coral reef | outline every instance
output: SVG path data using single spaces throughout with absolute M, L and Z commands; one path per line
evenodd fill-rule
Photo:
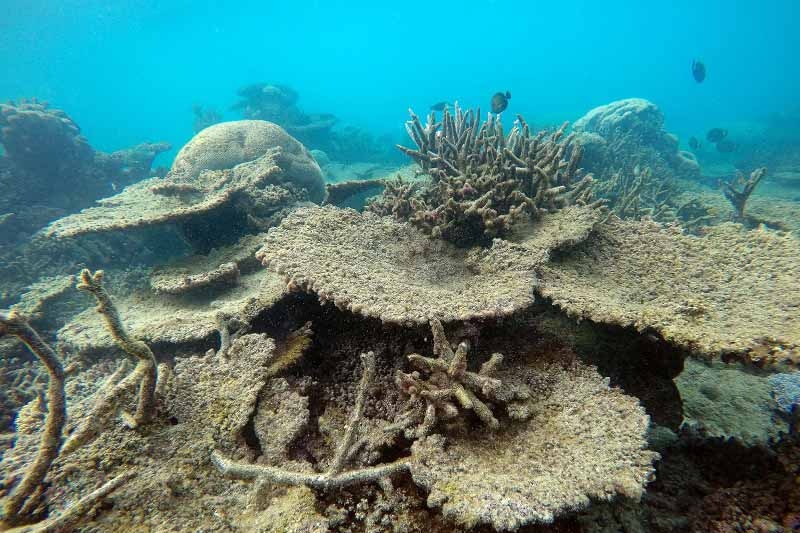
M 434 318 L 444 321 L 507 315 L 532 303 L 536 273 L 530 265 L 536 260 L 518 261 L 502 244 L 496 249 L 467 252 L 441 241 L 434 241 L 414 228 L 386 217 L 329 207 L 299 208 L 269 232 L 257 257 L 272 270 L 285 276 L 291 288 L 315 292 L 323 303 L 328 301 L 359 314 L 397 323 L 425 323 Z
M 591 204 L 591 176 L 583 176 L 578 167 L 582 150 L 572 145 L 572 135 L 562 139 L 566 124 L 550 135 L 542 132 L 534 136 L 521 116 L 506 137 L 499 119 L 490 114 L 486 122 L 480 123 L 480 110 L 464 111 L 456 104 L 454 116 L 445 108 L 441 122 L 437 124 L 435 113 L 430 114 L 424 127 L 415 113 L 409 109 L 411 116 L 405 127 L 417 148 L 411 149 L 399 146 L 402 151 L 414 159 L 431 180 L 418 188 L 404 187 L 400 183 L 386 189 L 382 197 L 371 204 L 370 210 L 382 215 L 392 215 L 410 222 L 430 234 L 463 246 L 489 242 L 492 238 L 507 235 L 513 224 L 522 220 L 536 219 L 543 213 L 552 212 L 572 204 Z M 399 204 L 406 208 L 395 209 Z
M 222 115 L 212 108 L 203 109 L 203 107 L 199 105 L 194 105 L 192 109 L 194 115 L 193 128 L 195 135 L 204 129 L 220 122 L 222 122 Z
M 4 190 L 0 198 L 0 225 L 4 229 L 0 244 L 19 242 L 55 218 L 90 205 L 96 199 L 109 194 L 116 189 L 150 176 L 153 159 L 160 153 L 171 148 L 165 143 L 147 143 L 108 154 L 94 150 L 80 133 L 79 127 L 66 113 L 34 99 L 17 103 L 0 104 L 0 142 L 6 155 L 0 155 L 0 189 Z
M 732 223 L 713 227 L 702 237 L 684 235 L 674 229 L 664 229 L 654 223 L 612 220 L 596 228 L 594 238 L 541 268 L 543 278 L 536 290 L 571 315 L 596 321 L 634 327 L 641 331 L 654 331 L 669 341 L 702 355 L 743 359 L 760 366 L 795 364 L 800 360 L 800 323 L 798 319 L 796 281 L 800 275 L 800 245 L 795 237 L 764 230 L 745 232 Z

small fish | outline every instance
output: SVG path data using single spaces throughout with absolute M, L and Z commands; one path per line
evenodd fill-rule
M 721 153 L 731 153 L 735 151 L 738 147 L 738 145 L 732 141 L 726 139 L 718 142 L 716 144 L 717 151 Z
M 727 130 L 719 128 L 714 128 L 709 130 L 706 136 L 707 140 L 715 143 L 722 141 L 728 134 Z
M 697 60 L 693 60 L 692 65 L 692 74 L 697 83 L 702 83 L 706 76 L 706 68 L 703 62 Z
M 508 106 L 508 102 L 511 98 L 511 94 L 508 90 L 505 93 L 499 92 L 494 95 L 491 100 L 491 108 L 492 112 L 496 113 L 500 113 L 504 111 Z
M 439 102 L 429 107 L 431 111 L 443 112 L 450 104 L 447 102 L 442 101 L 444 102 Z
M 689 139 L 688 143 L 689 147 L 694 151 L 700 150 L 701 144 L 696 137 L 693 136 Z

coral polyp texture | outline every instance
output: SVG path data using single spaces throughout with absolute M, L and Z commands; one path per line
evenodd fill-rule
M 608 385 L 608 380 L 600 376 L 595 369 L 576 362 L 547 362 L 538 358 L 506 362 L 512 370 L 507 375 L 525 383 L 532 392 L 526 406 L 527 420 L 510 420 L 494 432 L 472 430 L 468 434 L 451 436 L 431 435 L 412 444 L 411 474 L 415 482 L 429 490 L 427 502 L 430 507 L 440 507 L 445 517 L 467 528 L 487 523 L 498 531 L 516 531 L 524 525 L 538 522 L 551 523 L 556 516 L 586 507 L 594 500 L 608 500 L 619 494 L 638 500 L 653 471 L 652 464 L 659 454 L 647 450 L 646 433 L 649 419 L 637 400 Z
M 456 104 L 453 115 L 445 108 L 441 122 L 437 122 L 435 112 L 430 114 L 424 127 L 417 115 L 410 110 L 411 118 L 406 124 L 406 130 L 416 146 L 415 150 L 400 146 L 400 150 L 413 158 L 430 177 L 429 181 L 412 186 L 404 186 L 400 183 L 387 187 L 383 195 L 370 205 L 370 210 L 383 215 L 393 215 L 402 220 L 407 220 L 427 233 L 462 246 L 490 242 L 492 238 L 506 235 L 516 222 L 538 218 L 543 213 L 553 212 L 572 204 L 592 204 L 591 188 L 592 178 L 580 171 L 581 147 L 572 143 L 573 135 L 564 136 L 566 124 L 554 132 L 532 134 L 527 123 L 519 115 L 509 134 L 505 135 L 499 117 L 489 114 L 489 119 L 481 124 L 479 110 L 464 111 Z
M 614 218 L 596 228 L 595 237 L 542 267 L 543 280 L 536 290 L 571 315 L 595 321 L 655 331 L 671 342 L 685 347 L 699 355 L 738 358 L 760 365 L 797 364 L 800 360 L 800 294 L 797 290 L 797 281 L 800 277 L 800 243 L 794 236 L 765 230 L 742 231 L 742 227 L 729 223 L 712 227 L 701 237 L 686 235 L 676 228 L 664 228 L 653 222 L 622 221 Z
M 355 313 L 393 323 L 426 323 L 433 318 L 446 321 L 505 316 L 533 302 L 533 290 L 537 277 L 533 266 L 539 261 L 533 260 L 520 261 L 517 252 L 500 241 L 497 248 L 464 250 L 439 240 L 432 239 L 411 225 L 368 213 L 360 214 L 353 210 L 330 207 L 311 207 L 295 210 L 277 227 L 270 230 L 257 256 L 270 269 L 285 276 L 291 287 L 316 293 L 322 302 L 330 301 Z M 536 258 L 544 261 L 545 253 Z

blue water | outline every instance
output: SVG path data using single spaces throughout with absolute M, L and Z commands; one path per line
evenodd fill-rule
M 192 136 L 192 105 L 196 103 L 224 110 L 228 119 L 240 118 L 229 110 L 241 85 L 263 81 L 290 85 L 299 92 L 303 111 L 335 113 L 342 121 L 377 133 L 399 133 L 409 105 L 421 112 L 434 102 L 458 99 L 462 104 L 487 108 L 490 96 L 499 89 L 512 91 L 510 113 L 521 113 L 536 125 L 576 119 L 592 107 L 625 97 L 644 97 L 657 103 L 667 116 L 667 127 L 685 139 L 719 125 L 734 127 L 800 106 L 800 73 L 796 57 L 800 47 L 800 3 L 794 0 L 766 1 L 577 2 L 433 2 L 241 1 L 237 2 L 134 0 L 2 0 L 0 27 L 0 100 L 37 96 L 69 112 L 95 147 L 109 151 L 147 140 L 166 140 L 179 147 Z M 705 83 L 696 84 L 689 69 L 693 58 L 702 58 L 709 70 Z

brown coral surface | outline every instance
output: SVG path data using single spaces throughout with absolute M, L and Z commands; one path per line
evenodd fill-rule
M 758 364 L 797 363 L 800 356 L 800 294 L 797 281 L 800 277 L 800 244 L 794 236 L 765 230 L 745 231 L 735 224 L 725 224 L 711 228 L 704 237 L 685 235 L 675 228 L 663 228 L 655 223 L 623 221 L 614 218 L 597 229 L 595 238 L 542 268 L 543 280 L 537 290 L 571 315 L 596 321 L 656 331 L 666 339 L 702 355 L 744 358 Z
M 588 506 L 591 499 L 607 500 L 618 494 L 639 499 L 653 470 L 652 463 L 659 455 L 647 450 L 646 432 L 649 420 L 637 400 L 609 387 L 607 379 L 602 378 L 595 369 L 576 362 L 568 363 L 537 361 L 508 363 L 514 370 L 506 375 L 523 379 L 532 391 L 526 410 L 529 417 L 525 421 L 512 420 L 495 433 L 473 430 L 467 435 L 444 438 L 435 435 L 416 442 L 412 447 L 412 477 L 429 491 L 428 506 L 441 507 L 445 517 L 468 527 L 490 523 L 497 531 L 515 531 L 524 525 L 535 522 L 552 522 L 557 515 Z
M 487 250 L 462 250 L 439 240 L 432 239 L 410 225 L 368 213 L 326 207 L 298 209 L 268 233 L 265 243 L 257 255 L 270 269 L 284 275 L 292 286 L 316 293 L 322 301 L 330 301 L 355 313 L 396 323 L 425 323 L 434 318 L 445 321 L 507 315 L 532 303 L 536 275 L 531 264 L 543 260 L 546 254 L 521 264 L 516 251 L 504 246 Z

